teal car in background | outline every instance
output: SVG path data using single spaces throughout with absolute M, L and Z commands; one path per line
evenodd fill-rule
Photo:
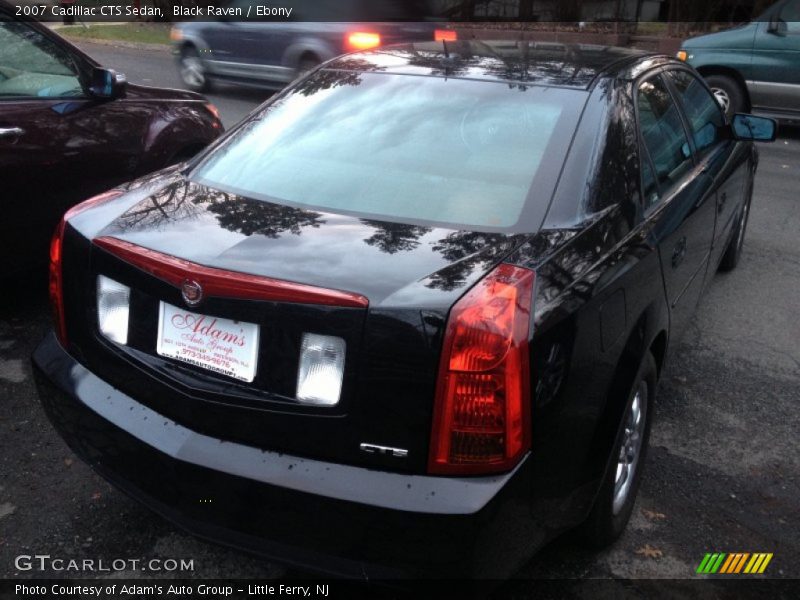
M 702 74 L 729 118 L 736 112 L 750 112 L 786 121 L 800 121 L 800 0 L 784 0 L 773 5 L 757 19 L 743 26 L 686 40 L 678 53 L 678 58 L 687 62 Z

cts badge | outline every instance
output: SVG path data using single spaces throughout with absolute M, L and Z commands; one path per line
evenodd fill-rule
M 203 300 L 203 291 L 202 287 L 197 281 L 186 279 L 182 282 L 181 289 L 182 296 L 187 305 L 192 306 L 196 306 Z

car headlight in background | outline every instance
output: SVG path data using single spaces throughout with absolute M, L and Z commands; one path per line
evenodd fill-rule
M 302 341 L 300 361 L 298 371 L 296 396 L 298 401 L 305 403 L 327 406 L 333 406 L 339 402 L 342 384 L 346 345 L 344 339 L 338 337 L 304 333 Z
M 97 279 L 97 304 L 98 326 L 102 334 L 110 340 L 123 345 L 127 344 L 130 297 L 130 288 L 103 275 L 99 275 Z
M 684 61 L 686 61 L 689 57 L 688 53 L 684 50 L 681 50 L 677 52 L 676 56 L 679 60 Z
M 170 40 L 174 41 L 178 41 L 182 40 L 184 36 L 183 35 L 182 31 L 178 28 L 173 26 L 170 30 Z

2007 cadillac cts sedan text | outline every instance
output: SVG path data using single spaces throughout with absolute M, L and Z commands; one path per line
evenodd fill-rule
M 541 545 L 563 530 L 581 525 L 593 544 L 612 543 L 627 523 L 641 478 L 657 385 L 670 348 L 717 269 L 735 268 L 742 249 L 757 162 L 753 139 L 774 140 L 775 122 L 742 114 L 727 123 L 711 92 L 691 68 L 668 57 L 610 48 L 463 41 L 384 48 L 334 59 L 289 87 L 191 162 L 164 170 L 89 200 L 68 212 L 52 241 L 50 286 L 56 326 L 33 355 L 42 402 L 52 422 L 76 453 L 116 486 L 195 534 L 296 565 L 360 577 L 411 574 L 494 576 L 511 574 Z

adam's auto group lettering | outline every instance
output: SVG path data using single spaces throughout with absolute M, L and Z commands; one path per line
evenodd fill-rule
M 234 593 L 259 596 L 307 597 L 318 596 L 327 597 L 329 593 L 329 585 L 278 585 L 266 584 L 258 585 L 250 584 L 240 587 L 229 585 L 213 585 L 201 584 L 196 586 L 182 585 L 120 585 L 116 584 L 104 585 L 67 585 L 63 584 L 37 585 L 15 584 L 15 592 L 16 596 L 36 596 L 48 594 L 55 596 L 78 596 L 113 597 L 117 595 L 124 597 L 129 596 L 190 596 L 194 595 L 222 597 L 233 596 Z

